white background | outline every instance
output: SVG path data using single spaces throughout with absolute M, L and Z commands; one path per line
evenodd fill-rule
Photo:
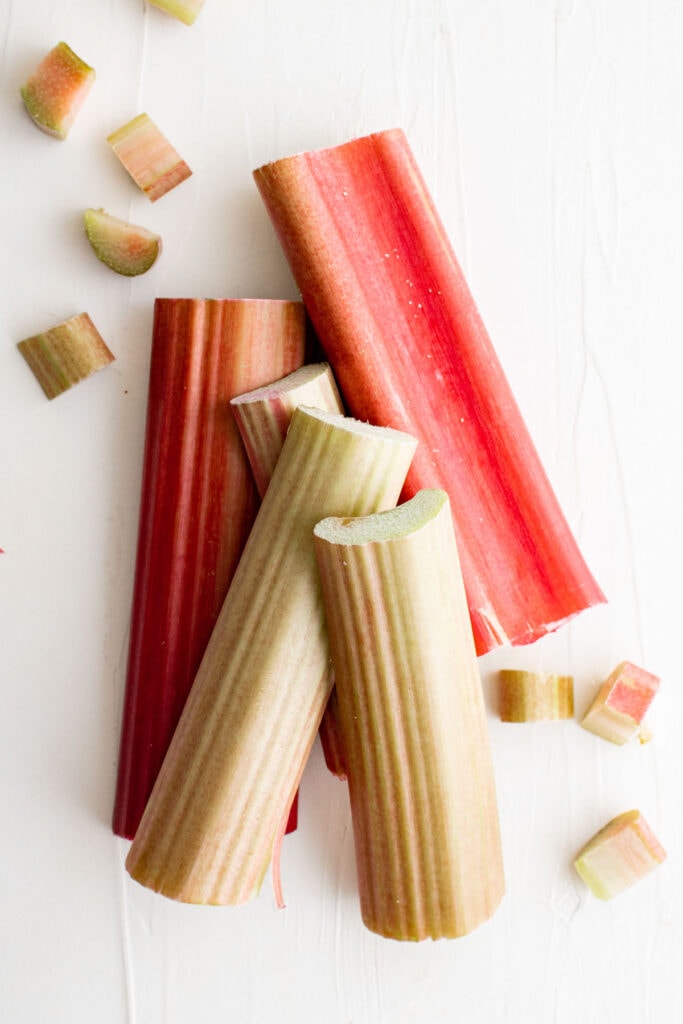
M 0 10 L 0 139 L 0 564 L 0 1020 L 5 1024 L 186 1024 L 315 1024 L 574 1024 L 676 1024 L 683 1019 L 683 871 L 682 730 L 681 353 L 683 334 L 683 2 L 670 0 L 210 0 L 191 29 L 137 0 L 4 0 Z M 471 936 L 452 942 L 400 944 L 371 935 L 360 922 L 346 787 L 326 774 L 318 746 L 304 778 L 298 833 L 286 840 L 282 859 L 286 910 L 276 910 L 269 879 L 256 901 L 235 910 L 178 906 L 133 884 L 122 869 L 127 845 L 110 830 L 132 587 L 153 298 L 157 296 L 296 297 L 296 291 L 250 175 L 264 161 L 395 125 L 405 127 L 563 507 L 608 601 L 532 648 L 500 651 L 481 659 L 500 802 L 508 893 L 496 917 Z M 514 667 L 574 673 L 578 715 L 601 679 L 625 657 L 663 677 L 651 715 L 653 743 L 615 748 L 570 722 L 510 727 L 496 720 L 496 669 Z M 610 904 L 593 899 L 570 865 L 577 848 L 613 815 L 639 806 L 670 855 L 662 868 Z M 15 347 L 16 341 L 87 309 L 117 358 L 114 364 L 53 402 L 47 401 Z M 20 106 L 19 86 L 60 38 L 97 69 L 97 81 L 66 143 L 41 135 Z M 145 109 L 194 169 L 193 177 L 154 205 L 138 192 L 106 145 L 106 135 Z M 92 205 L 161 232 L 165 251 L 147 276 L 127 281 L 97 262 L 82 235 L 81 214 Z

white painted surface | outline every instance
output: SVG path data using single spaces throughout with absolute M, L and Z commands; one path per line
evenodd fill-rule
M 348 0 L 343 4 L 315 0 L 209 0 L 192 29 L 135 0 L 5 0 L 1 10 L 0 316 L 0 590 L 0 810 L 3 831 L 0 896 L 0 1020 L 4 1024 L 290 1022 L 300 1024 L 550 1024 L 671 1024 L 683 1020 L 683 844 L 680 637 L 683 606 L 680 361 L 683 332 L 683 4 L 678 0 Z M 255 902 L 236 910 L 177 906 L 130 882 L 122 867 L 127 845 L 109 830 L 127 645 L 153 296 L 296 296 L 293 284 L 251 180 L 251 169 L 266 160 L 394 125 L 406 128 L 564 509 L 610 602 L 532 648 L 498 652 L 481 660 L 499 789 L 508 892 L 495 918 L 470 938 L 404 946 L 372 936 L 359 922 L 346 788 L 326 775 L 318 748 L 304 778 L 300 830 L 284 844 L 283 873 L 287 910 L 277 911 L 268 882 Z M 662 675 L 662 690 L 650 715 L 656 738 L 647 746 L 612 747 L 570 723 L 515 727 L 496 721 L 494 671 L 502 666 L 573 672 L 579 712 L 599 680 L 623 657 Z M 670 853 L 663 868 L 609 905 L 593 899 L 570 867 L 575 849 L 611 816 L 638 805 Z M 114 366 L 48 404 L 14 346 L 16 341 L 86 308 L 118 358 Z M 45 51 L 62 38 L 97 68 L 98 80 L 66 144 L 35 130 L 21 107 L 17 90 Z M 133 186 L 103 141 L 108 133 L 144 108 L 192 165 L 194 177 L 153 206 Z M 125 281 L 95 261 L 80 231 L 80 211 L 91 204 L 159 230 L 166 246 L 158 265 L 142 279 Z

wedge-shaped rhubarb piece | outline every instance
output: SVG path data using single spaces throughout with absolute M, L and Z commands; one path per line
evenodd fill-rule
M 499 713 L 501 721 L 514 723 L 553 720 L 572 719 L 574 712 L 574 676 L 516 670 L 501 670 L 499 674 Z
M 159 776 L 128 857 L 126 866 L 135 880 L 174 899 L 197 903 L 238 904 L 256 894 L 269 863 L 273 859 L 276 898 L 282 902 L 276 849 L 331 689 L 331 668 L 312 533 L 315 522 L 332 513 L 360 514 L 394 505 L 416 446 L 413 438 L 393 430 L 371 426 L 334 414 L 301 407 L 294 412 L 287 438 Z
M 84 312 L 54 326 L 44 332 L 20 341 L 17 346 L 48 398 L 53 399 L 113 361 L 115 357 L 106 344 L 88 314 Z
M 148 0 L 152 5 L 164 11 L 187 25 L 192 25 L 204 4 L 204 0 Z
M 95 70 L 87 64 L 64 42 L 59 42 L 43 59 L 20 91 L 26 109 L 37 126 L 46 133 L 61 140 L 66 138 L 81 107 L 95 80 Z
M 113 826 L 116 834 L 133 838 L 257 511 L 258 496 L 229 403 L 235 395 L 291 371 L 303 362 L 305 347 L 304 315 L 301 303 L 264 300 L 158 299 L 155 303 L 140 516 L 126 689 Z
M 647 875 L 665 860 L 667 854 L 639 810 L 631 810 L 617 816 L 601 829 L 579 852 L 574 862 L 576 870 L 597 898 L 609 900 Z
M 504 888 L 497 803 L 482 691 L 447 494 L 438 490 L 425 490 L 394 510 L 358 519 L 334 518 L 319 522 L 314 531 L 337 689 L 352 815 L 362 914 L 366 926 L 383 936 L 407 940 L 463 936 L 488 919 L 499 904 Z
M 103 210 L 90 208 L 84 212 L 84 228 L 86 236 L 98 259 L 119 274 L 126 276 L 136 276 L 147 272 L 155 262 L 161 250 L 161 237 L 143 227 L 132 224 L 124 220 L 114 217 Z
M 593 702 L 580 723 L 582 727 L 613 743 L 622 745 L 638 734 L 642 742 L 647 742 L 652 736 L 644 720 L 651 703 L 657 693 L 660 683 L 660 678 L 628 661 L 624 661 L 617 666 L 600 688 Z
M 525 644 L 552 630 L 583 609 L 604 600 L 579 551 L 555 497 L 403 132 L 397 129 L 360 138 L 340 146 L 278 160 L 256 170 L 254 175 L 317 333 L 352 416 L 412 432 L 421 442 L 407 482 L 405 498 L 424 487 L 445 489 L 450 495 L 477 650 L 480 654 L 503 643 Z
M 108 136 L 107 141 L 133 180 L 152 202 L 156 201 L 179 184 L 191 176 L 192 172 L 186 163 L 146 113 L 142 113 Z

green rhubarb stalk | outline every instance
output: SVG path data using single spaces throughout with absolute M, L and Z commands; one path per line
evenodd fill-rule
M 505 891 L 494 777 L 479 673 L 447 494 L 440 490 L 425 490 L 394 510 L 358 519 L 335 518 L 319 522 L 314 532 L 336 683 L 349 787 L 363 921 L 371 930 L 388 937 L 409 940 L 463 936 L 491 917 Z
M 113 361 L 114 357 L 88 314 L 84 312 L 54 326 L 46 331 L 20 341 L 17 346 L 48 398 L 53 399 Z
M 596 897 L 604 900 L 612 899 L 644 877 L 665 861 L 666 853 L 651 828 L 638 810 L 630 810 L 615 817 L 594 835 L 577 854 L 574 864 L 577 871 Z
M 191 903 L 242 904 L 257 892 L 272 858 L 276 895 L 280 889 L 276 849 L 330 692 L 331 667 L 312 537 L 314 523 L 331 514 L 359 515 L 395 504 L 417 444 L 411 436 L 303 406 L 295 411 L 282 452 L 221 611 L 127 860 L 127 869 L 136 881 L 169 897 Z
M 574 681 L 572 676 L 517 670 L 501 670 L 499 677 L 499 711 L 501 721 L 513 723 L 553 720 L 572 719 L 574 712 Z
M 116 155 L 133 180 L 153 203 L 172 189 L 191 176 L 192 172 L 190 168 L 146 113 L 142 113 L 109 135 L 107 140 Z

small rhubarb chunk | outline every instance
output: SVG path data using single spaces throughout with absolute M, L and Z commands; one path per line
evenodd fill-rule
M 161 250 L 161 237 L 143 227 L 134 225 L 113 216 L 100 209 L 91 209 L 84 211 L 84 227 L 87 238 L 98 259 L 114 271 L 125 276 L 135 276 L 145 273 L 155 262 Z
M 187 25 L 192 25 L 202 8 L 205 0 L 148 0 L 151 4 Z
M 53 399 L 100 369 L 112 362 L 115 358 L 100 335 L 88 314 L 84 312 L 58 324 L 46 331 L 21 341 L 17 346 L 49 399 Z
M 575 868 L 595 896 L 603 900 L 610 900 L 651 872 L 665 860 L 666 853 L 639 810 L 630 810 L 619 815 L 606 824 L 579 852 L 574 862 Z
M 108 136 L 107 140 L 116 155 L 135 182 L 153 203 L 172 189 L 191 176 L 192 172 L 186 163 L 146 113 L 142 113 Z
M 572 676 L 516 670 L 501 670 L 499 677 L 499 711 L 501 721 L 515 723 L 553 720 L 572 719 L 574 712 L 574 681 Z
M 617 666 L 600 688 L 593 702 L 580 723 L 583 728 L 615 744 L 622 745 L 636 735 L 640 736 L 642 742 L 647 742 L 651 737 L 651 732 L 643 720 L 658 690 L 660 678 L 625 660 Z
M 66 138 L 83 103 L 95 80 L 95 70 L 87 64 L 64 42 L 59 42 L 43 59 L 20 91 L 26 110 L 39 128 L 51 136 L 62 140 Z

